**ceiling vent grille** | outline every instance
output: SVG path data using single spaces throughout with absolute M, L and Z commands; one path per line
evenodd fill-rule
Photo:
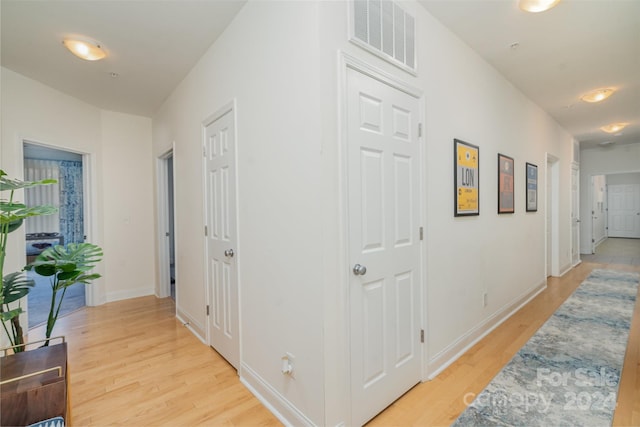
M 393 64 L 415 75 L 416 73 L 415 19 L 397 4 L 390 0 L 353 0 L 352 4 L 351 41 L 388 61 Z

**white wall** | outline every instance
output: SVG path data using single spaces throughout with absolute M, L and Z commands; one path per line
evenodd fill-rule
M 546 152 L 560 160 L 559 263 L 563 270 L 570 268 L 570 176 L 573 140 L 562 128 L 418 5 L 411 2 L 402 4 L 417 17 L 419 73 L 413 77 L 346 42 L 347 8 L 344 2 L 323 2 L 321 8 L 322 81 L 325 115 L 323 152 L 327 157 L 324 167 L 325 199 L 343 190 L 338 177 L 340 155 L 334 144 L 340 131 L 335 124 L 339 102 L 335 88 L 339 86 L 336 75 L 338 49 L 358 57 L 424 91 L 426 112 L 424 119 L 427 157 L 425 184 L 427 201 L 425 238 L 427 242 L 426 267 L 425 327 L 426 333 L 425 375 L 430 376 L 446 366 L 469 344 L 486 332 L 527 296 L 545 285 L 545 205 L 540 201 L 538 213 L 525 213 L 525 161 L 539 166 L 539 200 L 544 201 Z M 334 425 L 348 417 L 348 385 L 345 381 L 347 371 L 348 337 L 344 330 L 348 322 L 342 300 L 347 295 L 346 284 L 340 268 L 348 267 L 338 258 L 341 240 L 332 233 L 325 233 L 325 262 L 331 261 L 338 269 L 326 268 L 325 333 L 327 425 Z M 458 138 L 480 146 L 480 217 L 459 218 L 453 216 L 453 138 Z M 516 213 L 512 215 L 497 215 L 497 152 L 512 156 L 515 160 Z M 339 224 L 339 199 L 324 210 L 335 217 L 325 220 L 325 224 Z M 482 305 L 484 291 L 488 293 L 488 307 Z
M 121 114 L 106 112 L 2 67 L 1 72 L 2 133 L 0 166 L 12 177 L 22 177 L 22 139 L 88 155 L 93 180 L 88 191 L 93 195 L 92 218 L 88 219 L 90 241 L 104 247 L 104 261 L 95 270 L 104 276 L 92 285 L 96 304 L 124 296 L 128 290 L 144 286 L 153 290 L 155 279 L 153 268 L 153 235 L 149 230 L 153 215 L 153 207 L 150 203 L 152 188 L 150 158 L 149 160 L 151 119 Z M 24 261 L 25 245 L 23 233 L 13 233 L 8 252 L 7 271 L 20 270 Z M 120 225 L 126 211 L 130 212 L 130 227 Z M 126 266 L 121 260 L 129 260 Z
M 105 276 L 109 284 L 105 296 L 106 302 L 154 294 L 155 290 L 154 228 L 153 181 L 153 163 L 150 157 L 151 149 L 151 122 L 149 118 L 114 112 L 101 111 L 101 123 L 103 178 L 104 182 L 102 196 L 104 206 L 108 208 L 104 217 L 104 250 Z
M 206 335 L 202 179 L 202 121 L 235 98 L 237 109 L 237 138 L 239 209 L 238 215 L 240 232 L 237 254 L 240 272 L 241 294 L 242 360 L 240 371 L 243 380 L 270 397 L 270 403 L 280 409 L 277 399 L 284 399 L 299 411 L 298 415 L 319 425 L 323 424 L 322 298 L 323 294 L 321 229 L 323 202 L 321 195 L 320 140 L 322 132 L 320 120 L 317 55 L 317 4 L 313 2 L 255 2 L 247 5 L 160 109 L 153 119 L 154 156 L 158 157 L 176 143 L 174 151 L 178 312 L 203 339 Z M 281 374 L 281 358 L 287 351 L 295 356 L 295 381 Z
M 580 186 L 580 217 L 584 219 L 581 223 L 581 253 L 590 253 L 590 243 L 593 236 L 592 228 L 593 224 L 591 217 L 591 205 L 593 197 L 590 193 L 591 191 L 591 177 L 598 175 L 607 175 L 607 183 L 610 184 L 609 180 L 613 177 L 614 181 L 617 174 L 640 172 L 640 142 L 633 144 L 621 145 L 617 145 L 584 149 L 580 151 L 580 164 L 581 168 L 580 175 L 581 179 Z
M 640 173 L 620 173 L 614 174 L 607 175 L 607 184 L 610 185 L 638 184 L 640 184 Z
M 559 159 L 559 266 L 570 267 L 570 175 L 573 138 L 415 2 L 402 3 L 417 17 L 420 74 L 414 78 L 347 42 L 347 2 L 249 2 L 153 118 L 154 157 L 159 156 L 175 145 L 179 312 L 203 338 L 206 330 L 203 247 L 201 121 L 234 98 L 237 104 L 240 243 L 238 253 L 241 286 L 242 360 L 240 375 L 272 405 L 291 421 L 309 421 L 323 426 L 349 421 L 347 282 L 342 196 L 345 187 L 341 177 L 341 155 L 339 51 L 347 52 L 425 91 L 426 188 L 426 240 L 425 327 L 427 334 L 425 377 L 438 371 L 545 283 L 545 215 L 543 202 L 536 213 L 525 213 L 525 161 L 539 165 L 539 199 L 544 201 L 546 152 Z M 468 218 L 453 218 L 453 138 L 459 138 L 481 147 L 481 216 Z M 499 151 L 516 159 L 516 214 L 497 215 L 497 155 Z M 281 376 L 279 360 L 286 350 L 296 355 L 295 380 Z M 484 292 L 488 293 L 488 307 L 482 305 Z

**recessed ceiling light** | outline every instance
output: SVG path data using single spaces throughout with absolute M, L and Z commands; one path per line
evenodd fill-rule
M 560 0 L 519 0 L 519 7 L 523 10 L 529 12 L 535 13 L 542 12 L 548 10 L 552 8 L 558 4 Z
M 608 133 L 615 133 L 620 131 L 630 124 L 625 122 L 620 122 L 618 123 L 614 123 L 604 126 L 600 127 L 600 129 Z
M 604 100 L 614 93 L 614 89 L 610 88 L 601 88 L 603 89 L 598 89 L 590 92 L 582 96 L 581 99 L 586 102 L 592 103 L 596 103 Z
M 95 42 L 85 40 L 66 38 L 63 42 L 66 48 L 70 50 L 73 54 L 82 59 L 90 61 L 100 60 L 106 56 L 106 53 L 100 44 Z

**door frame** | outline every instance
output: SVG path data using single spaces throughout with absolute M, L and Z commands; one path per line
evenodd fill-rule
M 201 149 L 204 150 L 203 145 L 207 126 L 208 126 L 228 113 L 233 114 L 233 121 L 235 152 L 235 157 L 234 162 L 235 172 L 234 176 L 236 193 L 234 211 L 236 219 L 236 226 L 234 231 L 236 236 L 236 252 L 235 256 L 238 299 L 237 309 L 238 311 L 238 349 L 237 374 L 241 376 L 243 356 L 242 335 L 242 315 L 241 258 L 242 248 L 240 242 L 240 223 L 239 212 L 240 194 L 238 158 L 239 158 L 239 145 L 237 111 L 237 101 L 234 97 L 234 99 L 221 107 L 216 111 L 201 122 L 201 137 L 200 141 Z M 203 244 L 203 271 L 206 302 L 204 308 L 206 314 L 206 306 L 211 306 L 213 297 L 209 280 L 208 269 L 207 265 L 209 256 L 208 249 L 207 238 L 203 231 L 202 246 Z M 207 209 L 206 158 L 203 154 L 202 159 L 202 197 L 203 203 L 202 207 L 203 219 L 202 229 L 204 230 L 207 223 Z M 211 319 L 211 315 L 207 313 L 206 316 L 206 344 L 215 349 L 212 345 Z
M 572 267 L 574 267 L 581 263 L 580 250 L 580 235 L 581 227 L 580 204 L 580 164 L 576 162 L 571 162 L 571 188 L 570 190 L 571 204 L 570 208 L 571 212 L 571 261 Z M 574 256 L 574 253 L 577 253 L 577 260 Z M 574 182 L 576 187 L 574 192 Z M 577 237 L 573 234 L 577 232 Z M 575 198 L 575 206 L 574 203 L 574 196 Z
M 98 222 L 95 218 L 95 213 L 98 212 L 97 189 L 97 179 L 95 179 L 95 172 L 97 169 L 96 158 L 93 154 L 61 145 L 43 142 L 37 139 L 21 136 L 17 140 L 18 147 L 16 151 L 18 153 L 20 165 L 20 170 L 24 172 L 24 144 L 26 143 L 56 150 L 74 153 L 82 156 L 83 188 L 83 222 L 85 237 L 85 241 L 91 242 L 95 244 L 101 245 L 101 242 L 95 240 L 98 235 Z M 103 279 L 96 279 L 94 286 L 85 286 L 85 305 L 90 306 L 96 306 L 104 303 L 106 298 L 104 287 L 100 286 Z M 100 272 L 101 267 L 98 265 L 95 271 Z
M 547 192 L 550 188 L 550 193 L 546 195 L 545 232 L 545 238 L 550 235 L 550 241 L 545 243 L 545 251 L 551 251 L 545 255 L 545 265 L 550 258 L 550 265 L 546 265 L 546 276 L 552 276 L 557 277 L 561 276 L 559 257 L 560 255 L 559 250 L 560 244 L 559 240 L 560 220 L 559 212 L 560 196 L 560 159 L 550 153 L 546 153 L 545 164 L 545 170 L 546 186 Z
M 333 306 L 330 311 L 334 317 L 338 315 L 340 319 L 334 319 L 344 326 L 338 334 L 343 343 L 344 366 L 339 367 L 344 371 L 345 391 L 346 419 L 353 420 L 352 399 L 350 333 L 350 285 L 351 275 L 349 253 L 349 207 L 348 198 L 349 194 L 348 179 L 348 89 L 347 78 L 349 69 L 353 70 L 416 98 L 418 102 L 419 123 L 424 127 L 425 103 L 424 92 L 393 75 L 345 52 L 339 51 L 339 66 L 338 127 L 340 134 L 339 169 L 340 203 L 340 215 L 339 262 L 342 303 L 342 309 L 338 314 Z M 421 376 L 417 380 L 422 382 L 428 379 L 427 370 L 427 342 L 428 332 L 426 328 L 427 322 L 427 283 L 426 236 L 420 245 L 420 279 L 418 298 L 421 323 L 420 327 L 427 336 L 420 347 Z M 420 199 L 419 204 L 419 221 L 423 228 L 427 225 L 426 216 L 427 208 L 426 158 L 425 130 L 423 128 L 417 137 L 420 143 L 419 188 Z
M 174 224 L 176 216 L 175 201 L 173 206 L 169 207 L 169 195 L 168 180 L 169 176 L 168 159 L 174 159 L 175 145 L 175 140 L 172 144 L 172 148 L 157 157 L 156 162 L 157 196 L 157 210 L 158 214 L 157 237 L 159 243 L 158 248 L 158 284 L 156 287 L 156 297 L 163 298 L 170 296 L 171 291 L 170 260 L 170 256 L 169 247 L 165 243 L 167 230 L 170 228 L 169 209 L 173 210 Z M 172 185 L 175 192 L 175 174 L 174 172 Z M 178 293 L 176 287 L 176 308 L 178 305 Z M 174 227 L 174 246 L 177 242 L 175 238 L 176 230 Z M 177 272 L 177 264 L 174 259 L 175 267 Z

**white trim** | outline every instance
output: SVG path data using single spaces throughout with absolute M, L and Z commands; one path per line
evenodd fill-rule
M 83 185 L 83 211 L 84 233 L 86 237 L 85 241 L 91 242 L 102 247 L 102 242 L 97 239 L 98 234 L 98 225 L 99 221 L 95 217 L 99 211 L 97 207 L 98 203 L 97 197 L 98 191 L 95 175 L 97 168 L 97 163 L 96 156 L 91 153 L 70 148 L 63 145 L 42 142 L 41 140 L 22 136 L 17 137 L 17 157 L 16 162 L 20 171 L 24 178 L 24 144 L 26 143 L 56 150 L 78 154 L 82 156 Z M 107 302 L 106 291 L 103 285 L 104 277 L 95 280 L 92 285 L 85 287 L 85 305 L 90 306 L 95 306 L 103 304 Z M 104 266 L 102 262 L 95 267 L 95 272 L 102 273 Z
M 208 345 L 205 339 L 205 332 L 201 325 L 197 322 L 194 319 L 184 312 L 180 310 L 176 310 L 176 317 L 182 324 L 184 326 L 192 332 L 203 344 Z M 194 327 L 194 323 L 196 324 Z
M 140 287 L 136 288 L 131 288 L 126 290 L 122 290 L 113 292 L 108 292 L 106 295 L 106 302 L 112 302 L 134 298 L 153 295 L 155 296 L 154 289 L 150 287 Z
M 158 281 L 155 292 L 158 297 L 162 298 L 170 296 L 171 281 L 170 270 L 170 250 L 168 244 L 165 242 L 169 228 L 169 218 L 168 171 L 168 159 L 172 158 L 174 153 L 173 147 L 161 155 L 156 159 L 157 201 L 157 209 L 158 215 L 157 232 L 158 246 L 157 251 L 158 261 Z M 175 206 L 173 206 L 174 214 L 175 219 Z M 176 292 L 176 301 L 177 299 L 177 290 Z M 171 145 L 175 146 L 175 142 Z
M 545 263 L 551 258 L 551 265 L 546 267 L 546 275 L 557 277 L 561 276 L 559 263 L 560 255 L 559 243 L 560 219 L 559 215 L 560 195 L 560 162 L 559 158 L 547 152 L 545 156 L 545 178 L 546 190 L 551 189 L 551 194 L 545 194 Z M 550 256 L 547 252 L 549 247 L 549 242 L 551 247 L 551 252 Z M 546 241 L 548 235 L 550 236 L 551 242 Z M 551 224 L 546 220 L 551 217 Z M 551 207 L 548 202 L 551 198 Z M 552 227 L 549 233 L 549 226 Z
M 247 365 L 241 362 L 241 373 L 240 380 L 259 401 L 286 426 L 315 426 L 315 423 L 283 396 L 265 380 Z
M 570 168 L 570 216 L 569 220 L 570 240 L 570 262 L 573 268 L 574 267 L 581 263 L 580 252 L 580 240 L 581 226 L 580 203 L 580 189 L 581 185 L 580 166 L 578 162 L 572 161 Z M 574 170 L 576 173 L 575 177 L 576 183 L 576 195 L 575 193 L 576 201 L 575 212 L 573 212 L 574 209 L 573 202 L 574 193 L 573 189 L 574 181 Z M 574 235 L 574 229 L 577 233 L 577 247 L 574 247 L 574 243 L 576 239 Z M 573 255 L 575 250 L 577 254 L 577 260 Z M 574 218 L 577 222 L 574 228 Z
M 434 356 L 429 362 L 428 380 L 433 379 L 454 362 L 467 351 L 513 315 L 539 294 L 547 288 L 546 280 L 538 284 L 511 303 L 506 305 L 476 327 L 472 329 L 446 348 Z

